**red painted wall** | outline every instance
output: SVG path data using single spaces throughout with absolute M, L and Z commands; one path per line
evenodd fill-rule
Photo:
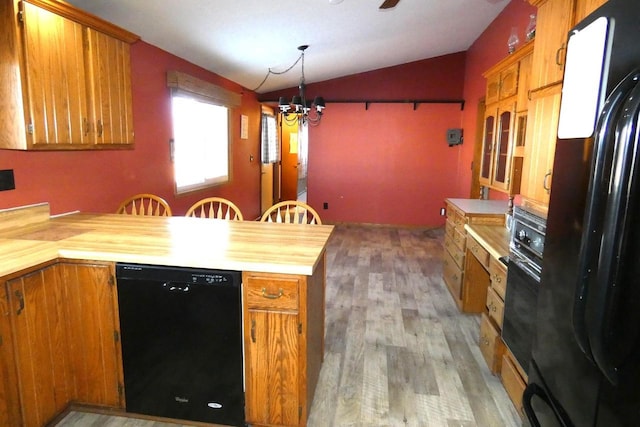
M 483 73 L 508 55 L 507 43 L 512 27 L 516 27 L 522 44 L 525 39 L 524 31 L 529 21 L 529 15 L 536 13 L 537 9 L 526 1 L 518 0 L 512 0 L 501 13 L 470 47 L 467 52 L 467 56 L 464 83 L 464 97 L 466 104 L 463 120 L 463 129 L 469 143 L 475 140 L 476 130 L 476 119 L 479 100 L 485 96 L 486 80 L 482 77 Z M 456 197 L 469 197 L 469 192 L 471 180 L 471 166 L 473 159 L 473 143 L 464 145 L 460 158 L 460 173 L 457 177 L 456 185 L 452 195 Z M 506 199 L 507 197 L 504 193 L 490 191 L 490 199 Z
M 457 179 L 461 146 L 449 147 L 446 141 L 446 129 L 462 127 L 462 112 L 459 104 L 421 104 L 414 112 L 412 104 L 372 104 L 366 110 L 364 104 L 328 103 L 320 126 L 309 128 L 309 157 L 308 202 L 318 210 L 324 222 L 361 222 L 365 223 L 433 226 L 442 225 L 444 221 L 439 212 L 445 198 L 450 196 Z M 308 96 L 321 95 L 327 100 L 368 99 L 462 99 L 464 75 L 465 53 L 449 55 L 308 85 Z M 261 95 L 260 99 L 275 99 L 282 94 L 289 96 L 297 91 L 293 89 Z M 328 203 L 329 209 L 322 209 L 324 201 Z
M 259 216 L 260 187 L 259 141 L 260 105 L 253 93 L 245 90 L 240 108 L 234 109 L 232 116 L 233 148 L 232 183 L 178 197 L 174 193 L 173 171 L 168 142 L 172 135 L 170 111 L 170 92 L 166 85 L 166 70 L 176 70 L 185 72 L 238 93 L 244 90 L 240 86 L 146 43 L 137 41 L 131 48 L 133 110 L 136 146 L 133 150 L 57 152 L 25 152 L 0 150 L 0 169 L 14 169 L 16 190 L 0 192 L 0 209 L 39 202 L 49 202 L 53 214 L 74 210 L 90 212 L 113 212 L 124 198 L 136 193 L 147 192 L 158 194 L 168 201 L 176 215 L 182 215 L 192 203 L 204 197 L 219 195 L 233 200 L 242 210 L 246 219 Z M 249 116 L 249 140 L 240 140 L 240 114 Z

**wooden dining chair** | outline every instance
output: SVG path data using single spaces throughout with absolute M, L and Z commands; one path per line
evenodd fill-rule
M 303 202 L 292 200 L 279 202 L 267 209 L 261 218 L 261 222 L 293 223 L 296 224 L 314 224 L 321 225 L 322 223 L 319 214 L 310 206 Z
M 121 214 L 141 216 L 172 216 L 172 212 L 170 207 L 166 201 L 162 198 L 153 194 L 143 193 L 132 196 L 121 203 L 116 213 Z
M 236 220 L 241 221 L 243 220 L 243 216 L 239 208 L 232 201 L 219 197 L 209 197 L 201 200 L 193 204 L 186 212 L 185 216 L 190 217 L 210 218 L 215 219 Z

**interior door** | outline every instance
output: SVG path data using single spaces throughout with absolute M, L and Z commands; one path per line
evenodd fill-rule
M 298 135 L 298 163 L 297 198 L 298 200 L 307 201 L 307 184 L 308 162 L 308 124 L 306 124 L 299 126 Z
M 261 129 L 261 212 L 265 212 L 270 207 L 279 200 L 280 194 L 280 185 L 279 160 L 281 150 L 279 146 L 278 129 L 274 111 L 270 107 L 262 106 Z
M 274 204 L 274 163 L 261 163 L 261 212 L 265 212 L 268 208 Z
M 298 170 L 299 166 L 298 153 L 298 125 L 297 120 L 293 120 L 293 123 L 281 119 L 282 139 L 282 151 L 281 200 L 296 200 L 298 195 Z

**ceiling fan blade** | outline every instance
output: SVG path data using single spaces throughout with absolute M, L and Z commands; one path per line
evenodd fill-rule
M 380 9 L 388 9 L 393 8 L 398 4 L 399 0 L 385 0 L 380 7 Z

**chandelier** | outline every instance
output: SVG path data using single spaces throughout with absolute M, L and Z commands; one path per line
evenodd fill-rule
M 301 51 L 301 57 L 286 71 L 288 71 L 301 60 L 301 78 L 298 86 L 299 94 L 292 97 L 289 103 L 285 97 L 279 97 L 278 107 L 282 118 L 289 124 L 300 122 L 304 124 L 309 124 L 314 126 L 320 123 L 325 105 L 324 99 L 320 96 L 316 96 L 312 101 L 307 99 L 306 94 L 306 87 L 304 71 L 304 56 L 305 50 L 310 46 L 306 45 L 302 45 L 297 48 Z

